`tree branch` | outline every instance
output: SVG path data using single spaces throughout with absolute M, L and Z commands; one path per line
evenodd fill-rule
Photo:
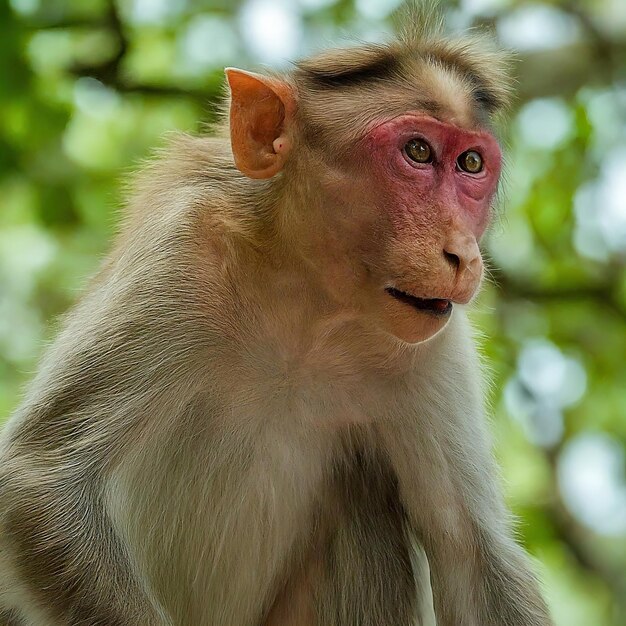
M 493 279 L 503 298 L 508 300 L 519 299 L 525 299 L 538 302 L 565 301 L 586 301 L 611 312 L 626 321 L 626 308 L 619 299 L 617 292 L 617 287 L 619 283 L 619 279 L 610 275 L 608 279 L 601 283 L 595 284 L 588 283 L 568 284 L 560 284 L 547 287 L 540 287 L 533 283 L 516 280 L 497 270 L 491 270 Z
M 69 27 L 78 24 L 82 26 L 90 25 L 95 28 L 106 28 L 114 35 L 118 42 L 118 47 L 114 56 L 102 63 L 94 64 L 75 63 L 68 71 L 75 77 L 88 77 L 93 78 L 121 93 L 163 97 L 182 98 L 194 100 L 207 109 L 214 109 L 220 101 L 219 95 L 195 89 L 186 89 L 171 85 L 160 85 L 140 83 L 131 80 L 124 76 L 123 65 L 124 58 L 130 47 L 130 43 L 126 35 L 123 23 L 115 2 L 110 0 L 107 6 L 107 10 L 101 21 L 88 23 L 80 22 L 54 23 L 53 28 Z

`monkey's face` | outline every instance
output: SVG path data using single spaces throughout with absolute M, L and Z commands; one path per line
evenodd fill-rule
M 469 130 L 420 114 L 410 113 L 373 125 L 368 130 L 358 151 L 368 156 L 361 160 L 357 184 L 364 193 L 358 196 L 367 198 L 365 229 L 360 235 L 363 262 L 367 269 L 369 295 L 373 313 L 384 328 L 404 341 L 414 343 L 427 340 L 444 327 L 452 313 L 454 304 L 467 304 L 477 291 L 482 277 L 483 265 L 478 243 L 488 224 L 492 199 L 496 190 L 501 168 L 501 152 L 495 139 L 487 132 Z
M 250 178 L 269 178 L 283 169 L 292 154 L 294 169 L 284 175 L 296 185 L 298 196 L 303 176 L 310 183 L 311 198 L 297 198 L 304 208 L 294 223 L 295 239 L 335 300 L 410 344 L 427 340 L 445 326 L 455 305 L 469 302 L 479 287 L 484 269 L 478 243 L 488 223 L 491 203 L 501 171 L 501 153 L 493 136 L 474 127 L 476 94 L 467 94 L 468 81 L 449 88 L 456 76 L 438 66 L 420 66 L 431 73 L 415 77 L 427 97 L 429 87 L 438 112 L 448 111 L 445 122 L 415 110 L 372 122 L 364 130 L 359 127 L 360 119 L 376 119 L 377 113 L 372 111 L 373 92 L 367 90 L 360 101 L 342 91 L 319 84 L 299 103 L 295 90 L 286 82 L 229 68 L 227 73 L 231 91 L 231 142 L 236 166 Z M 323 145 L 323 158 L 313 158 L 308 151 L 291 150 L 294 136 L 292 124 L 296 110 L 304 104 L 303 118 L 316 129 L 314 143 Z M 389 83 L 376 102 L 376 111 L 385 110 L 385 97 L 396 111 L 410 93 Z M 338 79 L 334 60 L 326 70 L 331 80 Z

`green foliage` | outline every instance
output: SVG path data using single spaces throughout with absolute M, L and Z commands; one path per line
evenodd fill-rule
M 573 1 L 466 0 L 445 3 L 455 24 L 481 23 L 494 27 L 506 43 L 518 47 L 519 100 L 506 136 L 508 168 L 502 210 L 485 246 L 492 276 L 472 314 L 481 333 L 493 384 L 490 395 L 497 455 L 502 465 L 509 502 L 519 517 L 522 540 L 541 562 L 547 593 L 559 626 L 623 626 L 626 622 L 626 221 L 626 105 L 626 13 L 618 0 Z M 256 7 L 286 12 L 301 52 L 341 38 L 344 30 L 366 38 L 377 37 L 388 24 L 394 0 L 313 0 L 236 2 L 200 0 L 130 0 L 122 2 L 67 0 L 12 0 L 0 10 L 0 420 L 11 413 L 59 316 L 70 306 L 97 267 L 115 231 L 126 175 L 173 130 L 197 131 L 214 118 L 225 64 L 252 67 L 277 60 L 262 54 L 258 35 L 245 18 Z M 290 39 L 273 16 L 279 39 Z

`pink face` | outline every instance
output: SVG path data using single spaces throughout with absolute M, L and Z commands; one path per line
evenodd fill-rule
M 496 189 L 501 169 L 501 152 L 495 139 L 487 132 L 469 131 L 424 115 L 407 114 L 375 126 L 367 134 L 365 140 L 372 155 L 373 164 L 382 177 L 389 181 L 388 193 L 394 196 L 390 209 L 411 213 L 438 210 L 464 224 L 478 239 L 483 234 L 489 219 L 490 202 Z M 414 139 L 421 140 L 431 147 L 431 161 L 424 163 L 413 161 L 406 152 L 407 143 Z M 482 160 L 482 169 L 476 173 L 464 171 L 459 164 L 459 157 L 470 152 L 478 153 Z
M 468 130 L 423 114 L 408 113 L 387 121 L 373 124 L 366 133 L 357 155 L 360 174 L 359 188 L 373 203 L 378 221 L 376 242 L 365 261 L 376 284 L 375 288 L 384 295 L 380 302 L 385 325 L 397 336 L 409 342 L 423 341 L 444 327 L 455 303 L 466 303 L 473 297 L 480 283 L 483 269 L 478 243 L 489 222 L 491 201 L 496 190 L 501 169 L 501 152 L 495 139 L 488 132 Z

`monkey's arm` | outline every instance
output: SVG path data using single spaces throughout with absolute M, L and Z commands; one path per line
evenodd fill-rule
M 497 476 L 486 435 L 478 371 L 479 365 L 471 339 L 469 328 L 462 313 L 457 312 L 449 327 L 440 337 L 424 345 L 422 357 L 428 364 L 418 375 L 416 400 L 417 410 L 401 415 L 402 406 L 396 407 L 397 421 L 383 425 L 383 437 L 398 477 L 401 497 L 415 531 L 424 545 L 430 563 L 435 608 L 439 626 L 547 626 L 552 624 L 523 550 L 515 543 L 497 481 Z
M 115 467 L 132 452 L 146 428 L 158 429 L 165 418 L 172 419 L 191 393 L 189 373 L 200 350 L 192 332 L 203 322 L 188 302 L 193 273 L 173 245 L 179 233 L 154 228 L 155 234 L 147 233 L 130 241 L 126 249 L 111 256 L 89 292 L 67 317 L 62 332 L 48 351 L 25 400 L 2 435 L 0 458 L 0 556 L 0 601 L 33 624 L 106 624 L 110 626 L 152 626 L 168 623 L 147 596 L 131 557 L 109 514 L 107 502 L 113 497 L 108 478 Z M 32 617 L 34 609 L 44 611 L 47 618 Z

